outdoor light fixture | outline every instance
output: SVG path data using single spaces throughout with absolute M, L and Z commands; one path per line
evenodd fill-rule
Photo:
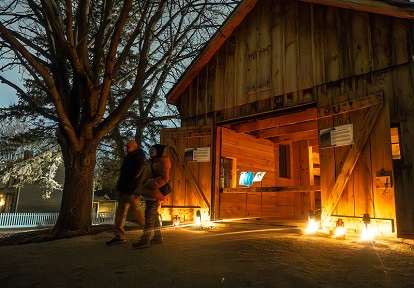
M 368 214 L 363 214 L 363 220 L 365 227 L 369 227 L 368 226 L 370 223 L 370 215 Z
M 180 217 L 177 215 L 174 216 L 173 225 L 174 227 L 178 227 L 180 224 Z
M 196 212 L 196 216 L 195 223 L 197 228 L 200 229 L 201 229 L 201 214 L 200 210 L 197 210 Z
M 341 239 L 345 239 L 345 228 L 343 220 L 340 218 L 339 218 L 336 223 L 336 226 L 334 234 L 334 238 Z
M 369 241 L 373 239 L 375 235 L 375 230 L 374 232 L 370 224 L 371 223 L 371 219 L 369 214 L 363 214 L 363 221 L 364 223 L 362 231 L 361 240 L 364 241 Z
M 317 229 L 318 229 L 318 223 L 316 223 L 315 218 L 315 214 L 313 210 L 309 210 L 308 215 L 308 226 L 306 232 L 306 234 L 311 234 L 316 233 Z

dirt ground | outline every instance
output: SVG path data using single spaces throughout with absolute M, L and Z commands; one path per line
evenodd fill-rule
M 154 245 L 147 249 L 137 250 L 130 245 L 138 240 L 141 232 L 133 228 L 127 231 L 128 243 L 107 248 L 105 242 L 112 238 L 112 234 L 107 230 L 98 234 L 40 243 L 19 245 L 0 245 L 0 287 L 157 287 L 347 287 L 414 287 L 414 246 L 399 239 L 376 239 L 374 243 L 363 243 L 353 236 L 341 240 L 319 235 L 305 236 L 299 228 L 246 223 L 231 224 L 222 224 L 200 230 L 193 227 L 163 227 L 164 244 Z

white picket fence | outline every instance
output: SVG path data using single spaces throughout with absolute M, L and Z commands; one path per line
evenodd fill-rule
M 0 228 L 14 228 L 37 227 L 42 227 L 51 226 L 55 225 L 59 215 L 59 213 L 0 213 Z M 92 218 L 92 225 L 109 224 L 113 224 L 115 212 L 100 212 L 98 213 L 93 213 Z

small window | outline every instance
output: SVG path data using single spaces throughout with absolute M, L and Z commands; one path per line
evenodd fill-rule
M 284 178 L 291 178 L 291 174 L 290 167 L 291 167 L 290 146 L 288 145 L 279 145 L 279 177 Z
M 233 165 L 233 159 L 229 158 L 221 158 L 221 169 L 220 174 L 221 172 L 220 181 L 220 187 L 223 188 L 231 188 L 233 187 L 232 183 L 234 182 L 233 176 L 234 172 Z
M 392 127 L 391 130 L 391 136 L 392 154 L 392 158 L 395 159 L 401 159 L 400 145 L 399 132 L 399 128 L 397 127 Z

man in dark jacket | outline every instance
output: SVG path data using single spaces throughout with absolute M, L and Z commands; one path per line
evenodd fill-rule
M 145 226 L 145 222 L 143 213 L 140 207 L 141 202 L 138 194 L 137 193 L 138 186 L 142 172 L 144 168 L 146 159 L 145 154 L 142 149 L 138 149 L 138 142 L 131 140 L 126 143 L 127 154 L 124 158 L 119 178 L 117 184 L 117 189 L 119 193 L 119 202 L 116 211 L 114 224 L 115 228 L 114 231 L 115 237 L 106 243 L 109 247 L 117 244 L 121 244 L 126 242 L 124 226 L 125 217 L 130 207 L 133 209 L 131 212 L 134 221 L 138 223 L 143 227 Z

